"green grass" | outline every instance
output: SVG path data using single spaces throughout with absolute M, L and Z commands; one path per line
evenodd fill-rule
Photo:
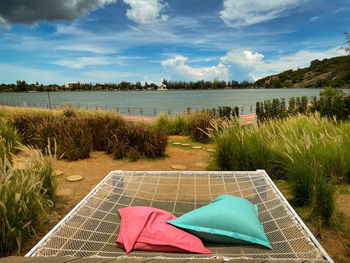
M 273 120 L 262 123 L 242 126 L 237 119 L 232 118 L 218 123 L 214 121 L 209 134 L 216 144 L 217 150 L 214 156 L 214 166 L 222 170 L 248 170 L 265 169 L 275 179 L 283 178 L 289 182 L 292 202 L 296 206 L 313 206 L 325 225 L 330 225 L 335 209 L 334 201 L 335 191 L 332 185 L 349 180 L 350 163 L 346 160 L 350 160 L 350 126 L 349 122 L 339 123 L 316 115 L 298 115 L 281 120 Z

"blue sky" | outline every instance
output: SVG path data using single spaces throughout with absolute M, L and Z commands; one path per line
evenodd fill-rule
M 344 54 L 339 48 L 345 43 L 343 32 L 350 31 L 350 0 L 166 0 L 1 0 L 0 5 L 0 83 L 10 83 L 20 79 L 28 82 L 51 83 L 63 84 L 71 81 L 90 82 L 150 81 L 160 84 L 163 78 L 170 80 L 212 80 L 217 77 L 224 80 L 253 80 L 289 69 L 308 66 L 311 60 L 338 56 Z

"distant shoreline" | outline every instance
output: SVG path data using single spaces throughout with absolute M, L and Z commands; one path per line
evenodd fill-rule
M 259 89 L 259 90 L 263 89 L 270 90 L 278 90 L 285 89 L 294 90 L 311 89 L 320 90 L 324 89 L 324 87 L 312 88 L 287 88 L 285 87 L 281 88 L 277 88 L 255 87 L 250 87 L 248 88 L 235 88 L 213 89 L 178 89 L 156 90 L 136 90 L 132 89 L 128 90 L 77 90 L 79 89 L 73 90 L 67 89 L 63 90 L 35 91 L 36 90 L 22 91 L 0 91 L 0 93 L 36 93 L 57 92 L 129 92 L 158 92 L 177 91 L 210 91 L 235 90 L 255 90 Z M 346 88 L 339 87 L 341 88 L 338 89 L 350 89 L 350 87 Z

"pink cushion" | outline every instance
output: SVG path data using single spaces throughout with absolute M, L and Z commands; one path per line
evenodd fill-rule
M 142 250 L 164 252 L 188 252 L 208 254 L 212 253 L 209 249 L 205 248 L 201 240 L 195 236 L 173 226 L 167 223 L 166 221 L 176 219 L 176 217 L 167 211 L 150 207 L 145 207 L 137 206 L 118 209 L 121 219 L 120 231 L 117 240 L 117 245 L 125 249 L 127 254 L 132 250 Z

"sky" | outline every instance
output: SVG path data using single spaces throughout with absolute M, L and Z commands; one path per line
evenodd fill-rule
M 328 58 L 345 54 L 340 48 L 345 42 L 344 31 L 350 31 L 350 0 L 146 0 L 0 0 L 0 83 L 13 83 L 17 80 L 25 80 L 29 83 L 37 82 L 44 84 L 56 83 L 61 85 L 67 82 L 106 83 L 126 81 L 154 82 L 160 84 L 162 79 L 182 81 L 211 80 L 217 78 L 221 80 L 254 80 L 290 69 L 295 69 L 309 66 L 312 60 Z

